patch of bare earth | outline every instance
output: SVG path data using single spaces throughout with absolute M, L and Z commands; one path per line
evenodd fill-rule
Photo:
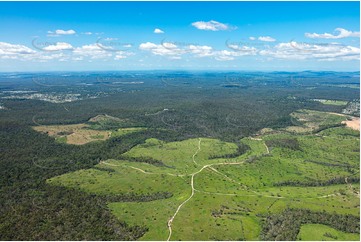
M 355 130 L 360 130 L 360 118 L 354 117 L 353 116 L 352 120 L 343 121 L 342 123 L 346 124 L 346 126 Z
M 57 138 L 58 137 L 66 136 L 68 144 L 80 145 L 99 140 L 107 140 L 110 136 L 110 131 L 102 131 L 86 129 L 90 126 L 86 124 L 75 124 L 73 125 L 60 125 L 38 126 L 32 127 L 37 131 L 41 132 L 46 133 L 50 136 Z

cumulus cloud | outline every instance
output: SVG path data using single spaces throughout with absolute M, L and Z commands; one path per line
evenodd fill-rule
M 212 20 L 207 22 L 201 21 L 193 22 L 192 25 L 193 26 L 198 29 L 202 30 L 213 31 L 217 31 L 232 30 L 237 28 L 232 26 L 231 26 L 227 24 L 221 23 L 217 21 Z
M 127 58 L 128 57 L 120 54 L 119 54 L 115 56 L 114 59 L 115 60 L 119 60 Z
M 252 36 L 248 38 L 251 40 L 256 40 L 256 38 Z
M 257 40 L 268 42 L 274 42 L 277 40 L 269 36 L 261 36 L 257 38 L 259 39 Z
M 72 60 L 76 61 L 80 61 L 84 60 L 84 57 L 80 56 L 78 57 L 73 57 Z
M 92 59 L 102 59 L 107 58 L 112 56 L 112 54 L 104 49 L 106 49 L 106 47 L 102 48 L 101 44 L 97 43 L 96 44 L 84 45 L 80 47 L 74 48 L 73 53 L 74 55 L 90 57 Z
M 169 56 L 169 57 L 173 56 L 178 56 L 184 53 L 184 49 L 183 51 L 182 49 L 177 47 L 178 46 L 172 43 L 166 42 L 165 42 L 161 44 L 155 44 L 151 42 L 145 42 L 147 43 L 142 43 L 139 45 L 139 49 L 145 51 L 149 51 L 155 55 L 165 56 Z
M 8 43 L 2 42 L 0 42 L 0 59 L 9 59 L 23 61 L 32 61 L 45 62 L 49 60 L 66 60 L 68 56 L 62 53 L 55 53 L 40 51 L 35 51 L 27 46 Z M 60 44 L 57 48 L 60 46 L 64 47 L 64 45 Z
M 52 31 L 48 31 L 48 36 L 53 36 L 68 35 L 73 35 L 77 33 L 73 30 L 72 29 L 68 30 L 64 30 L 58 29 L 59 30 Z
M 334 34 L 326 33 L 322 34 L 312 33 L 305 33 L 305 36 L 309 38 L 313 38 L 330 39 L 338 39 L 350 37 L 360 37 L 360 32 L 356 32 L 345 30 L 347 29 L 340 28 L 336 28 L 334 32 L 336 33 Z
M 245 54 L 249 53 L 247 54 L 256 54 L 257 50 L 258 52 L 257 48 L 256 48 L 252 46 L 241 45 L 237 43 L 226 43 L 227 47 L 232 50 L 234 51 L 246 53 Z
M 215 53 L 213 53 L 213 48 L 209 46 L 191 45 L 188 46 L 189 52 L 190 52 L 194 54 L 198 57 L 204 57 L 211 56 Z
M 65 42 L 59 42 L 53 43 L 42 48 L 41 51 L 36 51 L 26 46 L 22 45 L 13 44 L 2 42 L 0 42 L 0 59 L 7 59 L 23 61 L 46 62 L 51 60 L 62 61 L 80 61 L 103 60 L 119 60 L 124 59 L 130 56 L 134 55 L 134 53 L 129 51 L 108 51 L 102 48 L 101 44 L 97 43 L 88 45 L 84 45 L 79 47 L 74 47 L 70 44 Z
M 80 34 L 88 35 L 92 35 L 94 33 L 90 32 L 84 32 Z
M 159 34 L 163 34 L 164 32 L 164 31 L 158 28 L 154 29 L 153 33 Z
M 73 48 L 74 47 L 70 44 L 65 42 L 58 42 L 54 45 L 49 45 L 43 48 L 42 49 L 42 50 L 49 51 L 53 51 L 68 50 L 72 50 Z
M 66 30 L 68 31 L 64 30 L 57 30 L 56 29 L 55 34 L 62 35 L 72 35 L 76 33 L 74 30 Z
M 0 56 L 5 55 L 16 55 L 20 54 L 22 55 L 33 54 L 37 52 L 33 50 L 26 46 L 22 45 L 12 44 L 4 42 L 0 42 Z
M 242 46 L 238 46 L 238 50 L 214 50 L 211 46 L 203 45 L 196 45 L 194 44 L 184 45 L 181 47 L 176 45 L 175 43 L 165 42 L 159 45 L 151 42 L 148 42 L 140 44 L 139 49 L 144 51 L 148 51 L 155 55 L 164 56 L 170 59 L 180 59 L 184 55 L 190 55 L 197 58 L 212 58 L 219 61 L 225 61 L 234 60 L 235 58 L 240 56 L 255 55 L 257 52 L 256 48 L 252 47 Z
M 321 61 L 352 60 L 359 60 L 360 48 L 355 47 L 351 46 L 339 45 L 330 44 L 326 45 L 321 45 L 305 43 L 298 43 L 294 41 L 287 43 L 280 43 L 273 47 L 275 48 L 262 50 L 258 53 L 264 56 L 268 56 L 281 59 L 287 59 L 300 60 L 313 59 Z
M 114 60 L 118 60 L 125 59 L 130 56 L 135 54 L 131 52 L 126 51 L 128 52 L 123 51 L 119 51 L 117 52 L 116 53 L 114 57 Z
M 108 51 L 106 46 L 102 46 L 102 44 L 98 43 L 94 43 L 96 44 L 84 45 L 80 47 L 74 48 L 73 52 L 72 52 L 74 57 L 82 57 L 82 58 L 86 57 L 92 59 L 101 59 L 108 60 L 112 57 L 115 61 L 116 60 L 124 59 L 132 55 L 134 55 L 134 53 L 129 51 Z

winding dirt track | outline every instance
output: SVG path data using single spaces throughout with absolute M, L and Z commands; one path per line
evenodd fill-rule
M 32 122 L 37 125 L 40 126 L 42 125 L 40 124 L 35 120 L 36 116 L 35 114 L 32 118 Z
M 224 162 L 205 165 L 195 172 L 191 174 L 179 175 L 168 173 L 158 173 L 148 172 L 139 168 L 131 166 L 124 166 L 136 170 L 145 174 L 164 174 L 181 177 L 186 176 L 191 176 L 191 195 L 178 206 L 175 212 L 172 217 L 168 220 L 167 224 L 169 232 L 167 240 L 168 242 L 172 236 L 172 224 L 177 215 L 185 204 L 190 201 L 196 192 L 208 194 L 220 195 L 225 196 L 240 196 L 236 194 L 219 193 L 215 192 L 208 192 L 195 189 L 194 182 L 195 176 L 207 168 L 212 171 L 219 175 L 224 176 L 228 180 L 237 184 L 242 185 L 242 184 L 215 169 L 213 166 L 231 165 L 235 165 L 244 164 L 244 160 L 239 162 Z M 283 199 L 287 197 L 278 197 L 262 194 L 256 191 L 249 190 L 255 195 L 242 195 L 245 196 L 260 196 L 278 199 Z M 192 159 L 195 165 L 200 165 L 195 161 L 195 157 L 201 149 L 201 139 L 199 137 L 198 148 L 194 154 L 193 153 Z M 121 166 L 123 165 L 116 165 L 101 161 L 100 163 L 112 166 Z M 265 155 L 270 153 L 268 146 L 263 142 L 266 150 Z M 331 196 L 335 196 L 337 194 L 331 194 L 326 196 L 316 197 L 319 198 L 326 198 Z M 256 140 L 263 140 L 261 139 L 253 139 Z M 347 177 L 345 181 L 347 184 Z
M 194 176 L 201 172 L 205 169 L 209 167 L 211 167 L 215 165 L 236 165 L 244 163 L 242 162 L 224 163 L 218 163 L 205 165 L 199 170 L 191 175 L 191 195 L 183 202 L 179 205 L 176 211 L 173 216 L 169 219 L 167 225 L 168 223 L 169 234 L 167 240 L 168 241 L 169 241 L 172 235 L 172 223 L 176 216 L 180 210 L 194 195 L 196 190 L 194 187 Z
M 194 164 L 198 165 L 196 161 L 195 162 L 195 157 L 201 149 L 201 138 L 199 138 L 198 146 L 198 150 L 194 153 L 192 157 L 193 163 L 196 163 Z
M 136 170 L 145 174 L 154 175 L 154 174 L 163 175 L 168 175 L 176 177 L 182 177 L 186 175 L 181 174 L 177 175 L 179 174 L 166 173 L 162 173 L 148 172 L 139 168 L 131 166 L 121 165 L 115 165 L 110 163 L 104 162 L 106 161 L 102 161 L 98 164 L 103 164 L 111 166 L 120 167 L 130 168 Z

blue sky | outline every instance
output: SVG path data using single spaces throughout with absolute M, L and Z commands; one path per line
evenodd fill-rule
M 360 47 L 359 2 L 0 2 L 0 71 L 83 71 L 118 70 L 152 70 L 156 69 L 179 70 L 231 70 L 288 71 L 313 70 L 358 71 Z

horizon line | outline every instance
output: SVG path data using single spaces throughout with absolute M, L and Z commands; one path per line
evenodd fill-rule
M 330 72 L 339 73 L 360 72 L 360 70 L 348 71 L 344 71 L 322 70 L 301 70 L 297 71 L 283 70 L 213 70 L 215 69 L 209 70 L 205 69 L 203 70 L 181 69 L 161 69 L 143 70 L 139 70 L 133 69 L 135 70 L 78 70 L 80 71 L 74 70 L 65 70 L 57 71 L 59 70 L 43 71 L 0 71 L 1 75 L 3 73 L 53 73 L 59 72 L 57 73 L 66 72 L 78 72 L 76 73 L 85 72 L 91 72 L 95 73 L 102 72 L 153 72 L 151 71 L 160 72 L 174 72 L 178 71 L 187 72 L 268 72 L 266 73 L 275 72 L 287 72 L 291 73 L 298 72 Z

